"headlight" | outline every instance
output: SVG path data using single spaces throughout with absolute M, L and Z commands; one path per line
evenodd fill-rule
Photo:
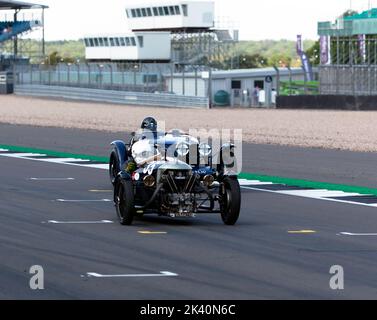
M 188 144 L 184 143 L 181 143 L 177 145 L 176 151 L 179 157 L 183 157 L 188 155 L 186 154 L 188 154 L 190 149 Z
M 212 149 L 210 145 L 206 143 L 201 143 L 203 144 L 200 144 L 199 148 L 199 152 L 201 156 L 206 157 L 210 156 L 212 152 Z
M 211 175 L 206 175 L 203 179 L 203 181 L 204 185 L 208 187 L 212 186 L 215 181 L 215 178 Z
M 143 180 L 145 185 L 145 186 L 149 187 L 153 187 L 154 186 L 156 181 L 155 182 L 155 178 L 151 175 L 146 175 L 148 176 L 145 176 Z

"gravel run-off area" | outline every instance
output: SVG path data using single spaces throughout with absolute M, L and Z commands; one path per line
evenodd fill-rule
M 224 109 L 218 108 L 210 110 L 129 106 L 33 98 L 10 95 L 0 97 L 0 123 L 71 128 L 90 129 L 118 132 L 123 131 L 129 132 L 137 130 L 142 119 L 147 116 L 154 116 L 157 120 L 166 122 L 166 129 L 178 128 L 186 131 L 192 128 L 198 129 L 203 128 L 208 130 L 213 128 L 242 129 L 244 142 L 263 144 L 273 144 L 358 151 L 377 152 L 377 111 L 334 111 L 255 109 Z

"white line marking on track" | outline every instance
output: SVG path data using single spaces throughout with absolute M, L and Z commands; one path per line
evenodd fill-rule
M 77 199 L 79 200 L 62 199 L 56 199 L 57 202 L 110 202 L 113 200 L 107 199 L 91 200 L 83 200 Z
M 31 153 L 11 153 L 7 154 L 2 154 L 2 156 L 14 158 L 24 158 L 33 157 L 37 157 L 41 156 L 42 157 L 46 156 L 45 154 Z
M 28 180 L 37 181 L 72 181 L 76 179 L 74 178 L 39 178 L 33 177 Z
M 109 165 L 107 164 L 90 164 L 86 165 L 82 165 L 89 168 L 102 169 L 107 170 L 109 169 Z
M 353 236 L 377 236 L 377 233 L 354 233 L 346 232 L 342 232 L 338 235 Z
M 123 274 L 105 275 L 93 272 L 89 272 L 85 275 L 88 277 L 103 278 L 118 278 L 137 277 L 176 277 L 179 275 L 178 274 L 167 271 L 162 271 L 158 274 Z
M 112 224 L 115 222 L 113 221 L 108 220 L 92 221 L 62 221 L 50 220 L 48 221 L 47 222 L 47 224 Z M 42 223 L 46 223 L 46 222 L 42 222 Z
M 27 160 L 38 161 L 51 163 L 58 164 L 64 164 L 74 166 L 86 167 L 90 168 L 108 170 L 108 164 L 84 164 L 89 162 L 92 161 L 87 159 L 73 158 L 58 158 L 60 157 L 52 158 L 43 158 L 43 157 L 47 156 L 45 154 L 29 153 L 13 153 L 11 154 L 0 154 L 0 156 L 15 158 L 17 158 Z M 41 158 L 32 158 L 30 157 L 40 156 Z M 9 151 L 4 149 L 0 151 Z M 71 162 L 76 162 L 74 163 L 69 163 Z M 81 162 L 82 163 L 77 163 L 77 162 Z
M 322 200 L 341 203 L 357 205 L 371 207 L 377 207 L 377 204 L 368 204 L 357 202 L 350 201 L 346 200 L 337 199 L 333 199 L 325 197 L 319 197 L 303 195 L 300 191 L 301 194 L 291 194 L 286 192 L 288 191 L 278 191 L 262 189 L 244 186 L 241 186 L 242 189 L 252 190 L 256 191 L 273 193 L 291 196 L 296 196 L 318 200 Z M 341 196 L 347 197 L 349 194 L 345 193 Z M 329 193 L 331 198 L 331 190 L 327 190 Z M 312 192 L 317 190 L 314 189 L 312 190 L 308 190 Z M 349 195 L 353 196 L 355 194 L 351 194 Z M 324 190 L 320 190 L 321 192 Z M 355 195 L 359 195 L 361 194 L 357 194 Z
M 79 159 L 71 158 L 52 158 L 46 159 L 40 158 L 42 159 L 36 159 L 39 161 L 55 163 L 59 164 L 60 163 L 65 164 L 70 164 L 65 162 L 82 162 L 84 164 L 85 162 L 89 162 L 90 160 Z
M 292 195 L 297 196 L 314 198 L 333 197 L 346 197 L 357 196 L 361 196 L 361 194 L 357 193 L 348 193 L 341 191 L 334 191 L 323 189 L 316 189 L 312 190 L 297 190 L 279 191 L 280 193 L 288 195 Z
M 253 186 L 262 185 L 271 185 L 274 183 L 270 182 L 263 182 L 256 180 L 239 179 L 239 182 L 241 186 L 247 186 L 251 185 L 249 186 L 255 185 Z

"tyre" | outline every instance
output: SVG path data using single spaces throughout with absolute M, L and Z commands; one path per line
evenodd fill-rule
M 223 221 L 225 225 L 235 225 L 238 219 L 240 214 L 241 202 L 241 192 L 239 183 L 237 178 L 226 177 L 223 182 L 223 190 L 221 194 L 220 193 L 221 198 L 220 203 L 221 216 Z
M 109 172 L 110 180 L 113 186 L 115 184 L 115 180 L 119 172 L 119 164 L 117 156 L 115 152 L 112 152 L 109 163 Z
M 119 180 L 115 188 L 115 202 L 116 210 L 120 224 L 125 225 L 131 225 L 133 221 L 135 215 L 134 200 L 134 194 L 132 182 L 130 181 Z

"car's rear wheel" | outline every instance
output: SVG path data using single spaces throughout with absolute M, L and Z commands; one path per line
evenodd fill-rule
M 109 166 L 109 174 L 111 183 L 114 185 L 115 183 L 116 178 L 119 172 L 119 162 L 118 162 L 116 154 L 113 152 L 110 157 Z
M 115 202 L 116 210 L 120 224 L 125 225 L 131 225 L 133 221 L 135 215 L 134 198 L 134 193 L 132 183 L 131 181 L 126 181 L 120 180 L 117 184 L 115 190 Z
M 223 190 L 221 194 L 220 193 L 221 198 L 220 203 L 221 216 L 224 224 L 229 225 L 235 225 L 238 220 L 240 214 L 241 202 L 241 195 L 240 186 L 237 178 L 226 177 L 223 182 Z

